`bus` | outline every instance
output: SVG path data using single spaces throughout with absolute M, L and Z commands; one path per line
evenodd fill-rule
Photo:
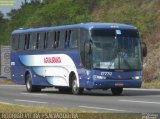
M 125 24 L 113 23 L 104 23 L 90 22 L 88 23 L 82 23 L 69 25 L 48 27 L 32 28 L 21 28 L 13 31 L 11 35 L 12 39 L 11 46 L 12 44 L 11 59 L 11 76 L 12 80 L 18 84 L 25 85 L 28 92 L 36 92 L 40 91 L 45 88 L 49 87 L 53 87 L 57 88 L 61 92 L 69 91 L 76 95 L 82 94 L 84 90 L 100 89 L 104 90 L 111 89 L 112 94 L 117 95 L 122 94 L 124 88 L 141 88 L 142 78 L 143 59 L 147 54 L 147 48 L 145 43 L 141 41 L 137 28 L 133 26 Z

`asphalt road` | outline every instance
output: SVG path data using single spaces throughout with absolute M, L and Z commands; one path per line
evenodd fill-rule
M 15 85 L 0 85 L 0 103 L 10 103 L 22 105 L 39 105 L 53 107 L 77 108 L 84 110 L 88 110 L 102 112 L 124 113 L 160 113 L 160 90 L 156 90 L 150 89 L 151 90 L 141 89 L 124 89 L 123 95 L 119 96 L 114 96 L 112 95 L 110 90 L 104 91 L 99 90 L 91 91 L 85 91 L 83 95 L 75 96 L 77 95 L 67 94 L 63 94 L 59 93 L 57 89 L 51 88 L 42 90 L 42 92 L 38 93 L 28 93 L 25 88 L 25 86 Z

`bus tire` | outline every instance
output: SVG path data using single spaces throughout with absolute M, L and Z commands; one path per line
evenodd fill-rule
M 76 76 L 75 75 L 71 78 L 73 78 L 72 81 L 72 85 L 71 86 L 72 92 L 74 95 L 78 95 L 83 93 L 84 89 L 85 88 L 79 88 L 77 84 Z
M 123 91 L 123 88 L 111 88 L 112 94 L 115 95 L 121 95 Z
M 41 90 L 41 88 L 37 86 L 32 85 L 32 80 L 31 82 L 30 75 L 28 73 L 25 77 L 26 87 L 27 91 L 30 92 L 40 92 Z

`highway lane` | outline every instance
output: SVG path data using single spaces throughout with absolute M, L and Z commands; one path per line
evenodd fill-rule
M 76 109 L 80 109 L 87 110 L 102 112 L 126 113 L 145 113 L 143 112 L 152 113 L 156 113 L 160 112 L 160 90 L 132 89 L 125 89 L 122 95 L 120 96 L 114 96 L 112 95 L 110 90 L 104 91 L 99 90 L 89 91 L 85 91 L 84 95 L 75 96 L 77 95 L 67 94 L 62 94 L 58 92 L 59 91 L 53 88 L 50 88 L 42 90 L 42 92 L 38 93 L 28 93 L 25 88 L 25 86 L 15 85 L 0 85 L 0 103 L 10 103 L 22 105 L 39 105 L 53 107 L 78 108 Z

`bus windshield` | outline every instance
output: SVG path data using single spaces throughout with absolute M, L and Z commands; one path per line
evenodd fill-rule
M 93 40 L 92 47 L 92 54 L 93 68 L 96 69 L 105 69 L 128 70 L 140 70 L 141 68 L 142 63 L 141 54 L 140 39 L 137 30 L 125 30 L 107 29 L 93 29 L 91 32 L 92 42 Z

